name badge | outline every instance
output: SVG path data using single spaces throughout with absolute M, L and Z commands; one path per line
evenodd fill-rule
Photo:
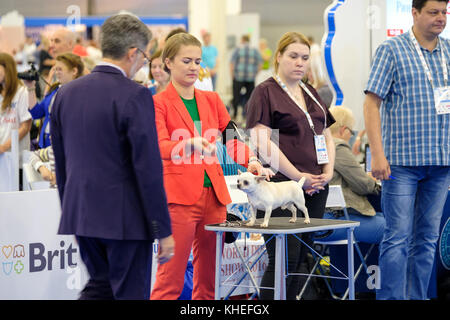
M 450 112 L 450 87 L 446 86 L 447 87 L 441 87 L 434 89 L 435 107 L 438 115 L 445 114 L 449 114 Z
M 316 152 L 318 163 L 319 164 L 327 164 L 329 161 L 327 149 L 326 144 L 326 140 L 324 135 L 315 135 L 314 138 Z

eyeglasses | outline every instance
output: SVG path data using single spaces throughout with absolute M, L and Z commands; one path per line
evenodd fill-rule
M 352 136 L 355 135 L 355 131 L 354 131 L 348 127 L 345 128 L 348 129 Z
M 132 48 L 136 48 L 137 50 L 138 51 L 142 53 L 145 60 L 145 64 L 150 64 L 150 60 L 144 51 L 137 47 L 130 47 Z

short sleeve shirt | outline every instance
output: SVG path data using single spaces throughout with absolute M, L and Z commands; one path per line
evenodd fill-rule
M 314 134 L 309 124 L 305 114 L 280 86 L 273 77 L 271 77 L 256 87 L 253 91 L 250 99 L 247 104 L 247 120 L 246 125 L 248 129 L 252 128 L 259 123 L 271 128 L 272 130 L 272 142 L 278 140 L 279 148 L 293 165 L 301 172 L 313 174 L 321 174 L 323 165 L 317 164 L 317 159 L 314 142 Z M 309 95 L 305 94 L 304 96 L 307 109 L 312 119 L 316 133 L 321 134 L 325 128 L 333 124 L 335 120 L 322 101 L 313 87 L 307 85 L 308 88 L 322 106 L 321 109 Z M 279 172 L 273 177 L 277 180 L 287 180 L 289 179 Z M 326 124 L 325 119 L 324 110 L 326 114 Z
M 365 89 L 365 93 L 370 92 L 375 94 L 383 100 L 381 107 L 382 137 L 384 150 L 387 160 L 393 165 L 409 166 L 450 165 L 450 114 L 438 115 L 435 108 L 433 88 L 430 84 L 410 36 L 410 31 L 386 41 L 378 47 L 374 56 L 368 83 Z M 436 48 L 432 51 L 420 47 L 433 78 L 434 87 L 445 86 L 443 72 L 441 55 L 442 49 L 447 61 L 447 69 L 450 74 L 450 41 L 440 37 Z
M 216 61 L 218 54 L 217 48 L 214 46 L 211 45 L 207 46 L 203 46 L 202 49 L 202 60 L 206 65 L 208 68 L 213 69 L 216 65 Z
M 32 117 L 28 110 L 28 93 L 25 86 L 20 86 L 17 91 L 13 99 L 10 107 L 4 111 L 0 111 L 0 144 L 5 143 L 11 136 L 11 131 L 15 128 L 19 128 L 20 124 L 31 119 Z M 19 150 L 30 150 L 30 136 L 28 132 L 27 135 L 20 140 L 19 145 Z M 3 98 L 0 94 L 0 106 L 3 100 Z

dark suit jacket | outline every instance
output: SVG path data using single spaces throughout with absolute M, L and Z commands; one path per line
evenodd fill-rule
M 51 118 L 51 134 L 55 157 L 57 181 L 62 208 L 62 212 L 59 233 L 119 240 L 151 240 L 157 238 L 164 238 L 172 233 L 163 183 L 162 166 L 155 125 L 154 106 L 150 90 L 125 77 L 118 69 L 110 66 L 97 66 L 92 72 L 61 87 L 54 102 Z

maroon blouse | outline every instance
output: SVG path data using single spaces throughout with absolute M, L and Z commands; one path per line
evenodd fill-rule
M 279 148 L 299 171 L 314 174 L 321 174 L 323 165 L 317 164 L 317 159 L 314 142 L 314 133 L 310 127 L 305 114 L 280 86 L 272 76 L 254 89 L 250 98 L 246 106 L 247 110 L 247 114 L 246 125 L 247 129 L 253 128 L 258 122 L 272 129 L 272 140 L 276 139 L 276 129 L 279 133 Z M 307 109 L 312 119 L 316 133 L 321 135 L 324 129 L 324 114 L 322 110 L 306 92 L 304 97 Z M 332 125 L 335 121 L 333 117 L 326 107 L 313 87 L 307 84 L 308 88 L 322 106 L 326 114 L 326 127 Z M 289 179 L 279 172 L 273 177 L 276 181 Z

